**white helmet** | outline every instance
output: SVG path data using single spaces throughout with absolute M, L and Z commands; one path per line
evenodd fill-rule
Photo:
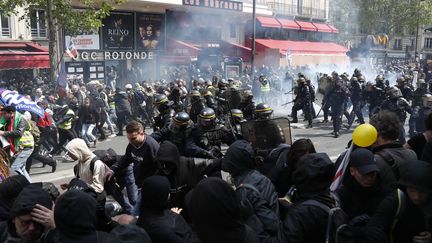
M 126 84 L 125 87 L 125 89 L 132 89 L 133 88 L 131 84 Z

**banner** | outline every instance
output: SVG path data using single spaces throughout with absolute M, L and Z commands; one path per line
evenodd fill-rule
M 159 50 L 165 48 L 165 15 L 161 14 L 137 13 L 136 16 L 136 27 L 137 25 L 136 34 L 136 49 L 141 50 Z
M 44 109 L 40 107 L 34 102 L 26 98 L 15 91 L 0 89 L 0 101 L 6 106 L 13 106 L 19 111 L 27 111 L 32 112 L 36 114 L 40 117 L 44 117 Z
M 130 50 L 134 49 L 134 14 L 127 12 L 114 12 L 108 17 L 103 20 L 102 34 L 103 48 L 105 50 Z
M 95 33 L 97 34 L 88 34 L 78 35 L 74 37 L 67 35 L 65 37 L 65 44 L 70 43 L 71 40 L 77 50 L 99 50 L 100 48 L 100 40 L 99 34 Z

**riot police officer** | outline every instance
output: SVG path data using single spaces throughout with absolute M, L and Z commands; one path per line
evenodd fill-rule
M 294 102 L 291 115 L 292 117 L 292 121 L 290 122 L 297 123 L 298 121 L 297 116 L 297 112 L 298 110 L 302 110 L 306 113 L 304 113 L 305 118 L 308 122 L 308 126 L 306 127 L 312 127 L 312 118 L 311 109 L 312 103 L 310 95 L 309 86 L 306 85 L 306 81 L 305 78 L 299 78 L 297 81 L 297 86 L 294 91 L 296 97 L 293 102 Z
M 423 101 L 424 95 L 428 92 L 427 89 L 427 84 L 424 79 L 419 79 L 417 83 L 417 89 L 413 92 L 412 97 L 412 113 L 409 119 L 409 136 L 411 137 L 415 136 L 418 131 L 416 130 L 418 130 L 416 126 L 420 111 L 423 106 Z
M 198 123 L 192 127 L 191 136 L 187 141 L 186 146 L 188 155 L 192 157 L 209 158 L 222 158 L 221 148 L 222 144 L 230 145 L 235 139 L 233 135 L 226 127 L 221 124 L 218 124 L 216 120 L 216 114 L 214 110 L 210 108 L 204 108 L 200 113 L 198 117 Z
M 405 131 L 404 126 L 407 115 L 407 112 L 411 114 L 412 110 L 408 102 L 405 98 L 402 97 L 402 94 L 400 90 L 395 85 L 388 90 L 388 99 L 383 102 L 380 107 L 381 110 L 387 110 L 393 112 L 399 117 L 400 123 L 400 130 L 399 141 L 401 144 L 405 144 L 406 140 L 405 139 Z
M 247 90 L 243 92 L 243 95 L 241 103 L 240 102 L 239 108 L 242 112 L 244 116 L 244 119 L 248 120 L 252 120 L 254 116 L 255 106 L 255 104 L 253 100 L 253 94 L 251 90 Z
M 265 103 L 261 103 L 256 106 L 255 113 L 254 130 L 254 137 L 257 141 L 252 142 L 254 148 L 259 155 L 266 157 L 271 150 L 275 148 L 280 144 L 285 142 L 285 137 L 283 132 L 280 126 L 275 121 L 270 119 L 273 113 L 273 109 L 269 105 Z
M 386 97 L 385 92 L 385 88 L 384 79 L 382 75 L 378 75 L 376 79 L 376 83 L 375 85 L 370 82 L 368 82 L 367 81 L 365 90 L 363 94 L 364 99 L 366 100 L 369 105 L 369 116 L 370 118 L 374 114 L 381 104 Z
M 184 112 L 178 112 L 171 120 L 169 125 L 151 134 L 151 135 L 156 141 L 160 143 L 167 140 L 175 144 L 179 151 L 180 155 L 185 156 L 187 155 L 186 150 L 186 142 L 190 135 L 191 129 L 191 125 L 192 123 L 188 113 Z
M 314 104 L 316 98 L 315 87 L 311 82 L 312 81 L 308 78 L 306 78 L 306 84 L 308 87 L 309 92 L 310 94 L 311 104 L 310 108 L 312 119 L 316 118 L 316 112 L 313 104 Z M 306 112 L 304 111 L 303 111 L 304 113 Z
M 203 94 L 204 102 L 205 106 L 209 108 L 212 108 L 213 110 L 217 110 L 217 103 L 212 94 L 210 91 L 205 91 Z
M 246 121 L 244 118 L 243 112 L 239 109 L 231 109 L 230 113 L 230 117 L 231 117 L 230 123 L 226 124 L 227 128 L 232 131 L 232 132 L 235 136 L 236 139 L 241 139 L 242 137 L 241 128 L 241 124 Z
M 171 119 L 174 115 L 175 114 L 174 110 L 170 107 L 169 101 L 166 95 L 162 94 L 157 94 L 154 101 L 157 109 L 159 113 L 154 119 L 154 123 L 153 127 L 154 131 L 157 131 L 162 128 L 169 125 Z
M 402 95 L 408 102 L 411 101 L 412 97 L 412 92 L 413 92 L 411 88 L 407 85 L 406 86 L 406 81 L 404 77 L 400 77 L 397 79 L 397 83 L 396 87 L 401 91 Z
M 197 122 L 197 119 L 199 114 L 205 107 L 205 105 L 201 98 L 201 95 L 199 91 L 197 90 L 192 90 L 189 95 L 190 97 L 190 99 L 191 107 L 189 112 L 191 120 L 195 123 Z M 210 92 L 212 91 L 207 91 Z
M 426 131 L 425 120 L 432 111 L 432 95 L 428 93 L 426 93 L 422 98 L 422 106 L 418 112 L 418 116 L 416 120 L 416 123 L 417 133 L 422 133 Z
M 361 125 L 365 123 L 362 112 L 362 109 L 364 105 L 364 102 L 362 94 L 363 91 L 360 83 L 357 78 L 355 76 L 351 78 L 350 83 L 351 103 L 352 101 L 353 108 L 350 114 L 350 116 L 348 122 L 348 127 L 351 127 L 351 125 L 354 122 L 356 115 Z
M 342 84 L 341 78 L 337 78 L 334 83 L 334 84 L 333 88 L 329 91 L 328 96 L 328 98 L 327 98 L 331 108 L 332 117 L 333 125 L 333 129 L 334 137 L 336 138 L 340 136 L 340 131 L 342 123 L 342 114 L 344 110 L 344 105 L 346 101 L 349 97 L 349 90 L 345 87 Z

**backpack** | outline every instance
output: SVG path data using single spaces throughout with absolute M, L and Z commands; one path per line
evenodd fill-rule
M 93 175 L 94 172 L 95 163 L 97 160 L 101 160 L 96 156 L 91 160 L 90 165 L 90 170 Z M 80 164 L 79 163 L 75 165 L 73 169 L 74 171 L 75 176 L 78 178 L 80 178 L 79 172 L 79 168 Z
M 389 152 L 385 151 L 386 150 L 382 150 L 376 153 L 376 154 L 380 156 L 391 168 L 397 181 L 400 179 L 400 173 L 398 164 L 396 162 Z
M 331 208 L 325 204 L 313 199 L 311 199 L 303 202 L 299 205 L 307 205 L 316 207 L 321 209 L 327 213 L 328 213 L 328 218 L 326 230 L 326 243 L 337 243 L 338 241 L 338 237 L 340 230 L 347 226 L 348 221 L 348 217 L 346 213 L 338 206 Z

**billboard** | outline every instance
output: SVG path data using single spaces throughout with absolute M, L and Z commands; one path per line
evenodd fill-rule
M 77 50 L 99 50 L 100 48 L 100 38 L 99 34 L 96 32 L 94 33 L 88 33 L 82 34 L 75 36 L 66 35 L 65 38 L 65 44 L 69 44 L 71 40 Z
M 136 13 L 136 50 L 159 50 L 165 48 L 165 15 L 161 14 L 141 13 Z
M 103 50 L 130 50 L 134 49 L 134 14 L 129 12 L 113 12 L 107 18 L 103 20 L 102 34 Z

